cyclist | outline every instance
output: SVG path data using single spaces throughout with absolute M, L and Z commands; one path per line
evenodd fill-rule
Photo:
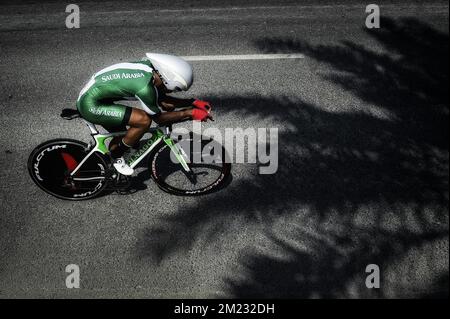
M 168 96 L 167 93 L 188 90 L 193 83 L 193 74 L 191 66 L 182 58 L 171 55 L 151 53 L 147 53 L 145 59 L 139 62 L 121 63 L 110 66 L 96 73 L 82 90 L 77 101 L 77 107 L 82 117 L 92 123 L 101 125 L 110 132 L 126 130 L 126 126 L 130 126 L 125 136 L 114 138 L 109 145 L 110 153 L 114 161 L 113 165 L 118 172 L 124 175 L 133 175 L 133 169 L 129 167 L 123 157 L 126 152 L 137 143 L 148 130 L 153 120 L 159 124 L 166 124 L 191 119 L 201 121 L 212 120 L 210 103 L 197 99 L 182 99 Z M 134 108 L 115 103 L 122 100 L 139 100 L 142 109 Z M 174 108 L 194 106 L 195 107 L 176 111 Z

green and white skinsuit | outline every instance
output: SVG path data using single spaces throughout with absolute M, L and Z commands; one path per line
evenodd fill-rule
M 161 112 L 158 103 L 158 91 L 153 85 L 153 67 L 149 61 L 138 61 L 140 62 L 121 63 L 110 66 L 96 73 L 82 90 L 77 101 L 77 107 L 83 118 L 92 123 L 101 125 L 110 131 L 123 130 L 128 123 L 131 115 L 132 108 L 128 106 L 113 103 L 122 100 L 139 100 L 143 110 L 152 116 Z

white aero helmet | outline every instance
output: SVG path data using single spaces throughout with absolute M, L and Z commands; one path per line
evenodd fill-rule
M 146 53 L 146 56 L 150 61 L 154 67 L 160 74 L 165 85 L 168 90 L 175 91 L 180 90 L 187 91 L 192 84 L 193 80 L 193 73 L 191 65 L 181 58 L 176 56 L 164 54 L 152 53 Z

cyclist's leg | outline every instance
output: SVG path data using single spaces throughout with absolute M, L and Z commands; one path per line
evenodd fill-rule
M 132 110 L 128 124 L 130 127 L 125 135 L 121 138 L 113 139 L 110 144 L 110 149 L 114 157 L 123 155 L 130 147 L 134 147 L 142 137 L 148 130 L 151 124 L 151 118 L 143 110 L 132 108 Z
M 111 150 L 115 149 L 121 140 L 125 135 L 128 129 L 125 125 L 116 127 L 114 127 L 104 126 L 106 125 L 102 126 L 110 133 L 124 132 L 123 133 L 123 134 L 113 137 L 109 144 L 109 149 Z
M 121 140 L 125 135 L 128 129 L 126 125 L 114 126 L 103 125 L 104 128 L 110 133 L 124 132 L 124 134 L 123 135 L 115 136 L 110 142 L 109 147 L 110 151 L 115 149 L 118 145 Z M 108 104 L 110 105 L 115 104 L 113 99 L 106 99 L 102 100 L 103 105 L 104 104 Z
M 129 145 L 132 146 L 141 139 L 143 135 L 147 132 L 152 122 L 150 117 L 145 111 L 136 108 L 132 108 L 132 112 L 128 124 L 130 128 L 127 133 L 123 139 L 124 142 Z
M 77 101 L 77 106 L 83 118 L 95 124 L 99 124 L 105 127 L 123 127 L 128 124 L 130 127 L 124 137 L 116 143 L 110 144 L 111 155 L 115 158 L 122 156 L 126 152 L 128 148 L 134 145 L 147 131 L 151 124 L 151 119 L 148 114 L 142 110 L 118 104 L 115 104 L 109 101 L 99 101 L 86 94 Z
M 111 128 L 116 127 L 125 127 L 130 119 L 132 108 L 124 105 L 117 104 L 107 101 L 97 100 L 89 95 L 90 94 L 86 94 L 77 100 L 77 107 L 82 117 L 88 121 L 92 123 L 101 125 L 105 127 Z
M 127 130 L 127 127 L 125 126 L 120 126 L 116 127 L 116 126 L 113 127 L 103 125 L 104 129 L 108 131 L 109 133 L 113 133 L 124 132 L 124 135 Z

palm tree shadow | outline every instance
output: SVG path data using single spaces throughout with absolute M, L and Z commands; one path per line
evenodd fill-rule
M 353 228 L 352 241 L 345 235 L 327 232 L 327 241 L 300 231 L 297 235 L 297 240 L 293 242 L 288 242 L 277 237 L 273 234 L 268 234 L 274 246 L 273 251 L 284 252 L 284 257 L 274 257 L 267 253 L 258 253 L 250 252 L 242 257 L 237 272 L 246 276 L 237 278 L 232 276 L 225 279 L 224 298 L 352 298 L 356 297 L 369 298 L 387 297 L 382 289 L 366 289 L 365 280 L 367 275 L 364 271 L 367 265 L 376 264 L 382 269 L 389 267 L 389 260 L 397 254 L 399 250 L 405 251 L 423 246 L 432 241 L 448 237 L 447 231 L 429 233 L 425 236 L 415 234 L 411 232 L 398 233 L 386 232 L 369 232 L 365 229 Z M 444 274 L 430 290 L 430 298 L 446 296 L 444 285 L 448 277 Z M 382 276 L 380 280 L 384 286 L 391 284 L 388 279 Z M 408 296 L 408 291 L 404 291 L 403 295 Z M 305 247 L 315 252 L 311 254 Z M 302 248 L 298 246 L 300 241 Z
M 384 265 L 388 265 L 411 250 L 448 235 L 448 34 L 443 33 L 416 19 L 393 20 L 386 17 L 383 21 L 383 29 L 366 32 L 383 46 L 384 51 L 380 52 L 352 42 L 343 42 L 339 45 L 313 45 L 300 39 L 262 38 L 254 44 L 262 52 L 300 52 L 331 68 L 324 78 L 367 103 L 372 104 L 392 115 L 388 119 L 375 116 L 367 112 L 342 113 L 330 112 L 299 98 L 275 97 L 217 96 L 211 100 L 224 113 L 237 111 L 243 116 L 256 116 L 269 119 L 286 127 L 279 135 L 279 169 L 275 175 L 253 175 L 247 178 L 234 181 L 227 190 L 202 199 L 200 203 L 181 209 L 176 213 L 144 229 L 137 246 L 140 258 L 151 257 L 158 263 L 171 254 L 188 250 L 204 235 L 211 241 L 218 239 L 216 235 L 238 223 L 241 230 L 248 226 L 263 224 L 270 228 L 276 222 L 299 211 L 306 212 L 301 216 L 316 225 L 317 233 L 328 238 L 334 245 L 327 245 L 322 241 L 315 241 L 300 232 L 298 243 L 305 241 L 312 247 L 309 251 L 293 252 L 295 248 L 279 244 L 274 249 L 291 253 L 293 262 L 285 262 L 248 252 L 244 264 L 246 279 L 226 278 L 228 295 L 235 296 L 323 297 L 334 297 L 342 295 L 355 276 L 366 264 L 375 260 Z M 368 231 L 359 229 L 355 221 L 362 211 L 368 207 L 374 216 Z M 313 268 L 327 270 L 326 264 L 337 264 L 332 278 L 320 278 Z M 385 232 L 383 221 L 393 214 L 400 224 L 395 231 Z M 340 225 L 338 234 L 319 231 L 331 218 Z M 291 287 L 293 268 L 296 275 L 314 277 L 316 281 L 303 280 Z M 273 286 L 261 272 L 261 268 L 275 277 L 277 285 Z M 346 242 L 352 242 L 354 249 L 339 254 Z M 274 104 L 286 111 L 274 113 Z M 414 225 L 420 230 L 412 234 L 410 228 Z M 339 285 L 330 283 L 338 277 Z M 394 240 L 402 244 L 389 246 Z M 273 242 L 278 243 L 273 236 L 269 236 Z M 333 288 L 328 294 L 327 287 Z

